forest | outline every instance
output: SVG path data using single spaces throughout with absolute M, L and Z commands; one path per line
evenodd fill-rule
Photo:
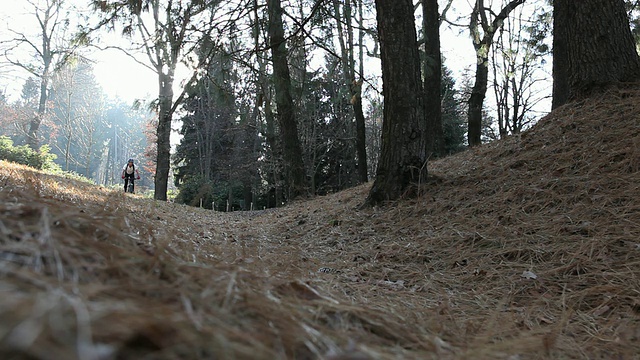
M 159 200 L 170 200 L 217 210 L 248 210 L 278 207 L 298 197 L 328 194 L 362 184 L 376 177 L 383 141 L 383 76 L 380 63 L 382 55 L 375 12 L 381 12 L 372 1 L 233 1 L 229 2 L 207 1 L 69 1 L 28 1 L 23 11 L 26 17 L 38 21 L 36 30 L 22 30 L 8 22 L 8 35 L 2 39 L 4 75 L 20 71 L 27 74 L 18 94 L 1 93 L 1 135 L 9 137 L 15 145 L 49 146 L 62 170 L 75 172 L 105 186 L 119 185 L 119 171 L 128 157 L 138 159 L 143 176 L 138 188 Z M 435 159 L 474 146 L 522 132 L 550 110 L 552 8 L 546 1 L 478 1 L 470 7 L 451 0 L 416 4 L 413 10 L 401 15 L 407 24 L 416 24 L 407 44 L 415 43 L 420 70 L 420 92 L 424 94 L 426 151 L 418 166 L 426 169 L 425 159 Z M 153 98 L 131 101 L 105 96 L 94 76 L 92 56 L 115 46 L 153 71 L 158 82 L 150 88 Z M 440 51 L 439 31 L 460 34 L 475 52 L 476 63 L 463 64 L 464 72 L 454 73 L 446 64 L 459 59 L 446 59 Z M 624 4 L 632 32 L 636 33 L 637 1 Z M 106 34 L 126 41 L 109 44 Z

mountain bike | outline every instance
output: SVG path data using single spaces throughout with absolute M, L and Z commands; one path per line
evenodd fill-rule
M 135 187 L 134 182 L 136 178 L 135 177 L 129 177 L 128 180 L 127 187 L 125 192 L 134 194 L 134 189 Z M 126 177 L 125 180 L 126 181 L 127 181 Z M 137 178 L 138 180 L 139 178 L 139 177 Z
M 130 178 L 128 183 L 127 190 L 126 192 L 134 194 L 134 178 L 132 178 L 134 177 Z

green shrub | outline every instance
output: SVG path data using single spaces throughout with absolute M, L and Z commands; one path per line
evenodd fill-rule
M 51 149 L 47 144 L 40 147 L 39 151 L 35 151 L 26 145 L 14 146 L 13 142 L 8 136 L 0 136 L 0 159 L 21 164 L 41 170 L 55 171 L 59 171 L 60 169 L 59 165 L 55 164 L 56 155 L 49 152 Z

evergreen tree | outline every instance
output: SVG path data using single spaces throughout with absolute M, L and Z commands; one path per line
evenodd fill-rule
M 175 184 L 180 190 L 177 201 L 192 205 L 198 205 L 202 198 L 203 206 L 211 207 L 212 202 L 223 203 L 229 193 L 232 178 L 232 168 L 236 166 L 233 157 L 234 152 L 235 122 L 237 112 L 233 87 L 237 80 L 234 75 L 229 55 L 218 51 L 207 68 L 205 76 L 187 89 L 183 109 L 188 114 L 181 118 L 182 124 L 180 132 L 182 139 L 176 150 L 173 161 L 175 166 Z
M 103 145 L 98 140 L 106 130 L 104 123 L 104 100 L 101 89 L 94 76 L 92 66 L 84 60 L 68 64 L 58 72 L 52 80 L 52 91 L 50 96 L 52 105 L 51 114 L 51 127 L 46 127 L 45 137 L 58 156 L 58 161 L 63 170 L 72 170 L 83 175 L 88 178 L 92 177 L 95 170 L 96 158 L 102 153 Z
M 442 107 L 442 120 L 444 143 L 444 155 L 449 155 L 463 150 L 465 147 L 466 119 L 464 117 L 464 102 L 455 86 L 455 80 L 451 71 L 443 63 L 441 87 Z
M 341 190 L 356 185 L 360 182 L 356 149 L 356 125 L 351 104 L 348 97 L 344 96 L 345 91 L 343 74 L 340 68 L 344 64 L 334 58 L 328 57 L 327 61 L 329 70 L 324 74 L 317 73 L 308 75 L 300 105 L 300 132 L 301 142 L 305 150 L 305 167 L 309 169 L 308 176 L 311 180 L 310 186 L 313 194 L 324 194 Z

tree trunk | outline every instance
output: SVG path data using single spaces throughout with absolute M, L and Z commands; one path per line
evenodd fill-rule
M 569 68 L 567 60 L 568 58 L 568 50 L 567 43 L 568 33 L 566 24 L 560 22 L 563 16 L 562 12 L 565 11 L 566 4 L 555 2 L 553 22 L 553 52 L 552 75 L 553 79 L 552 92 L 552 110 L 564 104 L 568 101 L 569 93 Z
M 27 143 L 30 148 L 37 151 L 39 146 L 38 131 L 46 112 L 46 105 L 48 97 L 49 73 L 49 67 L 52 59 L 48 56 L 44 57 L 45 69 L 42 75 L 40 86 L 40 91 L 38 108 L 37 112 L 30 122 L 29 129 L 27 136 Z
M 173 93 L 172 87 L 173 85 L 173 76 L 162 73 L 160 68 L 158 72 L 159 78 L 159 107 L 157 133 L 157 153 L 154 196 L 155 200 L 167 201 L 168 182 L 170 167 L 170 140 L 172 117 Z
M 444 137 L 442 121 L 441 86 L 442 70 L 442 66 L 440 45 L 438 0 L 423 0 L 423 29 L 425 41 L 425 55 L 423 75 L 424 79 L 425 111 L 425 115 L 427 123 L 427 131 L 428 137 L 427 150 L 430 155 L 441 156 L 444 152 Z
M 384 102 L 381 157 L 378 164 L 376 178 L 368 196 L 367 204 L 374 205 L 387 200 L 394 200 L 400 197 L 412 183 L 417 184 L 426 180 L 427 173 L 426 162 L 427 129 L 424 117 L 420 62 L 418 50 L 412 0 L 376 0 L 378 31 L 381 48 L 381 54 Z
M 358 13 L 359 25 L 358 35 L 359 75 L 360 79 L 358 83 L 358 87 L 356 93 L 356 103 L 354 104 L 356 124 L 356 141 L 359 177 L 361 182 L 368 182 L 368 171 L 369 169 L 366 145 L 366 123 L 362 105 L 362 85 L 364 78 L 364 34 L 365 36 L 364 20 L 363 1 L 358 1 Z
M 361 98 L 362 81 L 358 81 L 353 85 L 356 89 L 352 90 L 352 95 L 354 100 L 353 107 L 355 113 L 356 133 L 357 166 L 359 181 L 365 184 L 368 180 L 368 167 L 366 149 L 366 133 L 365 118 L 362 106 L 362 96 Z
M 486 95 L 488 79 L 488 57 L 480 57 L 476 66 L 475 81 L 471 95 L 468 101 L 468 142 L 469 146 L 476 146 L 481 144 L 482 120 L 482 112 L 484 100 Z
M 345 18 L 347 24 L 347 28 L 349 43 L 349 72 L 351 81 L 349 86 L 355 118 L 356 132 L 356 150 L 358 178 L 361 183 L 366 183 L 368 180 L 368 168 L 366 152 L 366 133 L 365 118 L 362 106 L 362 80 L 364 76 L 363 71 L 363 43 L 364 29 L 359 29 L 359 43 L 358 43 L 360 58 L 360 81 L 356 80 L 355 71 L 354 49 L 356 46 L 354 43 L 354 31 L 352 23 L 352 9 L 350 3 L 346 2 L 349 4 Z M 363 17 L 362 6 L 362 0 L 358 4 L 359 17 Z
M 282 20 L 282 10 L 280 0 L 267 0 L 269 19 L 269 29 L 270 43 L 274 72 L 274 84 L 276 96 L 277 115 L 283 147 L 283 154 L 285 178 L 288 183 L 289 200 L 305 193 L 307 189 L 301 146 L 299 140 L 293 102 L 291 94 L 291 82 L 287 59 L 287 50 L 285 45 L 284 30 Z
M 587 96 L 605 87 L 616 83 L 637 81 L 640 77 L 640 63 L 631 32 L 623 0 L 582 0 L 578 2 L 571 0 L 555 0 L 554 5 L 554 58 L 553 67 L 554 73 L 553 106 L 557 107 L 571 100 Z

